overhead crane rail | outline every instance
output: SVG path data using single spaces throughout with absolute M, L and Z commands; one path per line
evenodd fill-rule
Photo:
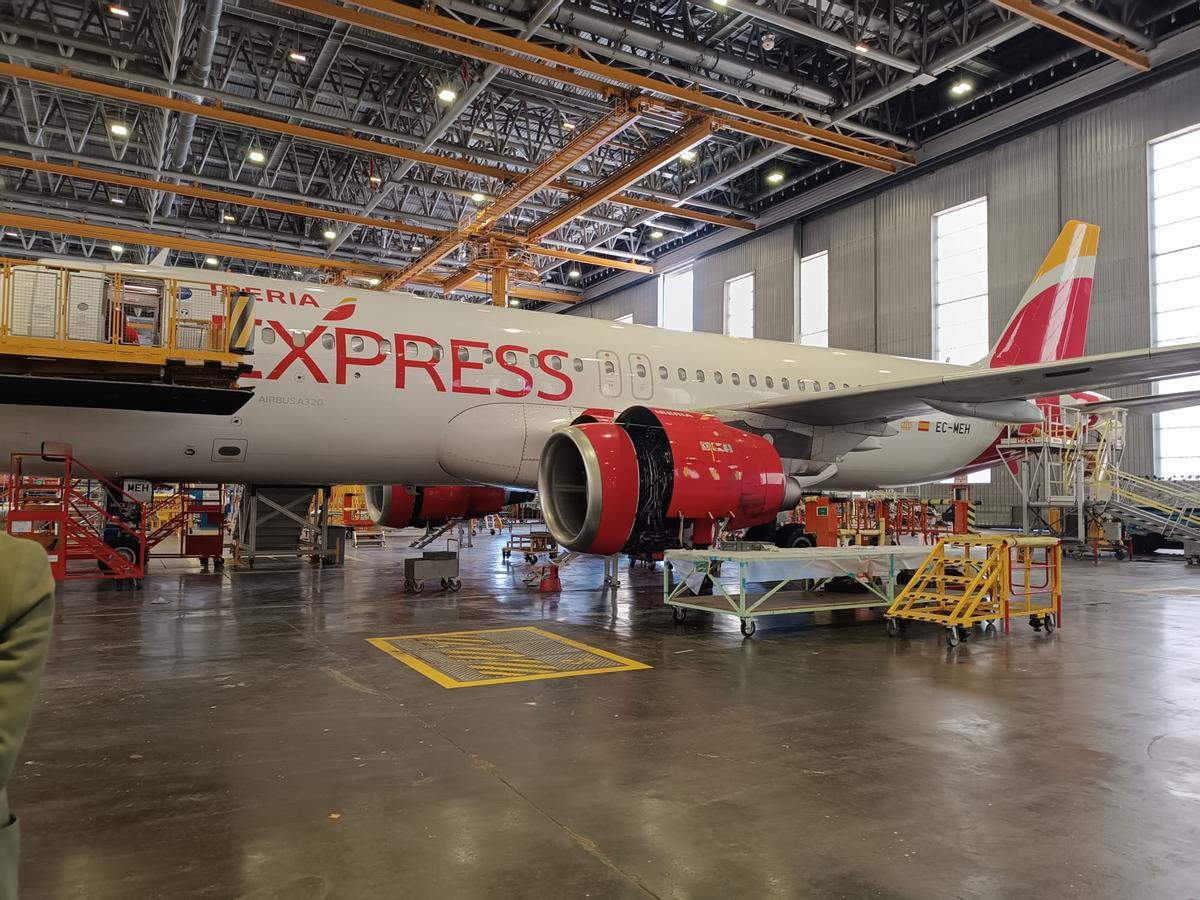
M 252 295 L 228 285 L 163 277 L 129 266 L 84 266 L 0 259 L 0 403 L 220 414 L 234 413 L 250 399 L 250 392 L 237 386 L 238 377 L 251 369 L 247 358 L 253 351 L 254 301 Z

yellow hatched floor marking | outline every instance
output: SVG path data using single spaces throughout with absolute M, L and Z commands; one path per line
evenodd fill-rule
M 370 643 L 446 688 L 456 688 L 649 669 L 649 665 L 530 626 L 448 633 L 370 638 Z

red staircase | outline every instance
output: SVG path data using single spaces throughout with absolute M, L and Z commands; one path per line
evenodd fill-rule
M 12 536 L 36 541 L 46 549 L 55 580 L 108 579 L 139 584 L 144 575 L 147 548 L 144 505 L 114 483 L 71 456 L 34 453 L 18 453 L 11 456 L 8 490 L 9 510 L 6 529 Z M 125 510 L 122 516 L 109 511 L 106 499 L 111 494 Z

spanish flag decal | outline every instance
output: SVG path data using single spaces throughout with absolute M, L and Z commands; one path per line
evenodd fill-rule
M 930 429 L 930 421 L 926 420 L 919 420 L 918 423 L 917 430 L 920 432 L 928 432 Z
M 343 321 L 351 317 L 355 311 L 356 297 L 350 296 L 339 301 L 337 305 L 327 312 L 322 321 L 334 322 L 332 321 Z

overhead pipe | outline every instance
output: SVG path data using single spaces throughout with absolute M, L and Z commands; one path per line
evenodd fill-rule
M 921 70 L 920 64 L 912 60 L 902 58 L 884 50 L 872 47 L 866 54 L 857 49 L 856 43 L 843 36 L 776 11 L 770 7 L 762 7 L 745 0 L 725 0 L 724 5 L 728 10 L 751 16 L 784 31 L 819 42 L 852 56 L 859 56 L 883 63 L 911 74 Z
M 200 24 L 197 50 L 188 72 L 189 79 L 201 87 L 207 87 L 223 8 L 223 0 L 207 0 Z M 184 113 L 179 119 L 170 165 L 176 171 L 182 171 L 187 161 L 198 116 Z M 192 94 L 188 95 L 192 102 L 202 105 L 204 97 Z
M 651 68 L 659 74 L 692 82 L 714 91 L 746 101 L 802 116 L 819 123 L 831 123 L 831 115 L 815 108 L 780 99 L 755 90 L 724 82 L 656 60 L 651 60 L 613 45 L 603 45 L 566 32 L 555 31 L 541 36 L 550 37 L 556 42 L 634 66 Z M 444 9 L 515 29 L 521 28 L 525 21 L 493 9 L 475 5 L 465 0 L 437 0 L 437 5 Z M 846 122 L 841 127 L 863 136 L 892 143 L 910 149 L 917 147 L 915 142 L 890 132 L 853 122 Z M 655 49 L 626 39 L 629 45 L 651 52 Z M 514 9 L 522 5 L 521 0 L 517 0 L 508 7 Z M 655 46 L 661 44 L 660 35 L 654 32 Z M 598 16 L 603 14 L 588 10 L 589 15 Z M 619 26 L 624 23 L 614 20 Z

